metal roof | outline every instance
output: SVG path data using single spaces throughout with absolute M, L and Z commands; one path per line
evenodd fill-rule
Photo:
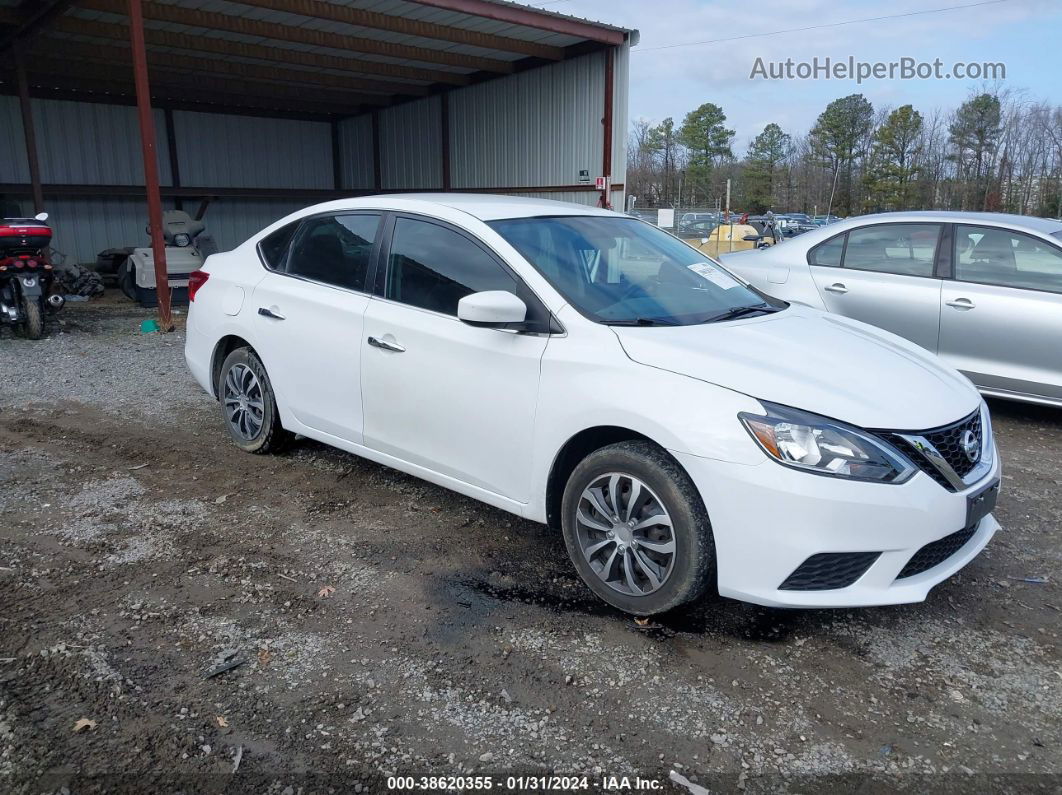
M 164 107 L 320 118 L 340 118 L 562 60 L 634 39 L 636 31 L 501 0 L 142 0 L 154 105 Z M 126 0 L 44 0 L 31 4 L 17 0 L 0 0 L 0 52 L 17 43 L 24 47 L 31 91 L 35 96 L 131 103 L 134 95 Z M 14 93 L 14 79 L 6 70 L 9 59 L 0 59 L 0 93 Z

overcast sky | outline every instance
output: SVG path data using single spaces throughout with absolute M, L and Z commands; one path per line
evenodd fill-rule
M 813 57 L 888 62 L 908 56 L 924 62 L 940 58 L 948 71 L 955 62 L 1003 62 L 1006 66 L 1005 87 L 1025 90 L 1029 100 L 1049 100 L 1062 105 L 1062 0 L 1004 0 L 962 9 L 709 44 L 673 47 L 682 44 L 970 4 L 978 0 L 761 0 L 752 3 L 727 0 L 547 0 L 525 4 L 640 30 L 640 43 L 631 51 L 630 120 L 644 117 L 657 122 L 670 115 L 679 123 L 687 111 L 709 100 L 723 107 L 730 127 L 736 130 L 735 154 L 743 154 L 749 140 L 771 121 L 779 123 L 787 132 L 806 132 L 829 101 L 853 93 L 862 93 L 877 107 L 910 103 L 925 114 L 937 107 L 953 108 L 982 83 L 969 80 L 870 80 L 859 85 L 853 80 L 750 81 L 749 75 L 758 56 L 766 61 L 811 61 Z

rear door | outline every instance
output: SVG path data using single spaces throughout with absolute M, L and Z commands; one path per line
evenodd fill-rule
M 1062 248 L 1040 238 L 999 227 L 956 225 L 954 236 L 954 279 L 945 281 L 941 296 L 940 354 L 980 387 L 1062 400 Z
M 932 223 L 884 223 L 851 229 L 847 234 L 825 241 L 809 253 L 809 266 L 818 291 L 829 311 L 874 325 L 902 336 L 931 351 L 937 351 L 942 279 L 938 278 L 936 265 L 943 225 Z
M 315 216 L 302 221 L 282 262 L 257 285 L 252 297 L 258 344 L 273 386 L 284 404 L 304 426 L 360 445 L 362 438 L 362 412 L 360 386 L 361 337 L 365 311 L 369 298 L 366 284 L 374 257 L 374 247 L 381 218 L 380 213 L 346 213 Z

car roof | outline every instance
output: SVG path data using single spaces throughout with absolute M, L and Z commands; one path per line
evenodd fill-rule
M 545 199 L 504 195 L 454 192 L 450 193 L 412 193 L 386 194 L 335 200 L 318 206 L 318 210 L 325 211 L 364 209 L 388 209 L 430 213 L 441 206 L 460 211 L 483 221 L 529 217 L 571 215 L 604 216 L 614 217 L 622 214 L 586 205 Z
M 855 216 L 830 225 L 833 230 L 870 223 L 889 222 L 934 222 L 1002 225 L 1049 234 L 1062 230 L 1062 223 L 1050 219 L 1014 214 L 983 212 L 949 211 L 904 211 Z

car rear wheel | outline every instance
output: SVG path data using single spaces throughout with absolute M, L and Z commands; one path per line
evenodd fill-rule
M 260 360 L 253 350 L 243 346 L 231 352 L 226 358 L 222 366 L 218 388 L 219 398 L 226 427 L 237 446 L 248 452 L 260 454 L 279 452 L 291 441 L 293 435 L 282 427 L 275 399 L 268 376 Z
M 700 495 L 687 474 L 665 450 L 647 442 L 624 442 L 598 449 L 577 465 L 566 485 L 562 505 L 562 527 L 567 549 L 581 577 L 596 594 L 611 605 L 637 616 L 661 613 L 702 596 L 712 581 L 715 555 L 710 523 Z

